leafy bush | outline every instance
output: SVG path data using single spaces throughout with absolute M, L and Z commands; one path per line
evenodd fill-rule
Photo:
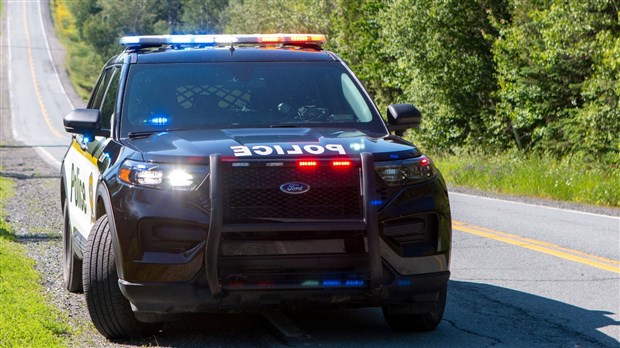
M 577 153 L 617 163 L 618 137 L 620 130 L 620 119 L 618 111 L 618 49 L 617 42 L 620 31 L 617 8 L 610 2 L 594 0 L 545 1 L 546 5 L 538 5 L 539 1 L 531 0 L 514 1 L 511 21 L 498 24 L 501 34 L 495 42 L 493 51 L 499 83 L 497 113 L 500 117 L 510 119 L 514 129 L 519 147 L 560 157 L 573 156 Z M 615 153 L 609 156 L 604 154 Z
M 77 93 L 85 100 L 90 96 L 92 89 L 104 62 L 103 58 L 89 45 L 81 39 L 80 31 L 76 24 L 78 22 L 70 8 L 74 5 L 81 2 L 75 2 L 63 0 L 56 0 L 51 3 L 52 13 L 56 31 L 61 41 L 67 50 L 66 67 L 71 81 Z
M 437 156 L 433 158 L 449 184 L 508 194 L 540 197 L 559 200 L 619 207 L 620 203 L 620 173 L 614 165 L 608 165 L 593 161 L 585 161 L 572 158 L 559 159 L 546 155 L 524 155 L 517 151 L 511 151 L 498 155 L 490 156 L 479 150 L 470 150 L 447 156 Z
M 498 141 L 503 142 L 506 135 L 501 132 L 494 117 L 494 102 L 492 95 L 497 87 L 491 50 L 494 38 L 497 34 L 489 19 L 490 15 L 503 15 L 506 9 L 505 1 L 487 1 L 483 2 L 454 0 L 429 2 L 420 0 L 394 0 L 379 17 L 382 30 L 382 45 L 395 59 L 396 74 L 393 79 L 397 87 L 404 92 L 403 99 L 416 104 L 426 116 L 419 138 L 429 148 L 447 150 L 467 144 L 492 144 Z

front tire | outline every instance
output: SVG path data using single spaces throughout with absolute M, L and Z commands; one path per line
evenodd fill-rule
M 80 293 L 83 291 L 82 276 L 82 267 L 83 263 L 81 259 L 78 258 L 74 251 L 73 247 L 72 228 L 68 210 L 68 204 L 65 200 L 63 211 L 64 218 L 63 239 L 63 285 L 69 292 L 76 293 Z
M 103 215 L 96 222 L 92 229 L 88 239 L 84 259 L 83 277 L 84 281 L 84 292 L 89 313 L 95 326 L 100 333 L 107 338 L 112 339 L 143 337 L 156 333 L 160 325 L 142 323 L 137 320 L 129 302 L 122 294 L 119 287 L 115 256 L 107 215 Z
M 447 285 L 442 289 L 441 289 L 436 303 L 431 311 L 423 313 L 406 313 L 406 312 L 401 305 L 387 305 L 382 307 L 383 314 L 386 321 L 392 329 L 400 331 L 411 331 L 426 332 L 435 330 L 441 321 L 444 313 L 447 295 Z

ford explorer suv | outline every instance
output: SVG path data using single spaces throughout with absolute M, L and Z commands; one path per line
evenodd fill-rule
M 186 313 L 233 312 L 330 307 L 380 307 L 388 325 L 397 330 L 430 331 L 440 323 L 445 308 L 451 248 L 451 218 L 446 184 L 430 158 L 401 136 L 421 123 L 421 114 L 412 104 L 390 104 L 384 118 L 353 73 L 336 54 L 322 49 L 326 36 L 310 34 L 249 35 L 179 35 L 122 37 L 123 52 L 111 58 L 103 69 L 86 108 L 74 110 L 64 117 L 64 127 L 74 136 L 62 163 L 61 199 L 64 215 L 64 285 L 70 292 L 83 292 L 94 326 L 108 339 L 146 336 L 160 329 L 161 323 Z

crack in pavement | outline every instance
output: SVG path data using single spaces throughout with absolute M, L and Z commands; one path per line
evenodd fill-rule
M 536 327 L 542 327 L 541 322 L 546 324 L 548 328 L 553 330 L 554 337 L 562 337 L 569 338 L 577 342 L 584 341 L 590 344 L 600 346 L 605 346 L 604 342 L 599 341 L 595 338 L 588 336 L 583 333 L 578 333 L 566 327 L 560 323 L 555 322 L 545 317 L 536 315 L 523 308 L 512 303 L 500 301 L 480 291 L 472 290 L 475 294 L 482 298 L 484 302 L 488 302 L 490 305 L 486 307 L 487 309 L 496 308 L 507 308 L 515 312 L 518 315 L 507 315 L 507 311 L 502 311 L 494 312 L 493 315 L 494 320 L 500 319 L 504 319 L 510 322 L 515 322 L 520 316 L 524 319 L 520 322 L 527 323 L 536 323 Z
M 490 347 L 503 343 L 500 339 L 486 335 L 485 335 L 469 330 L 460 327 L 453 321 L 445 318 L 442 320 L 450 324 L 451 326 L 460 331 L 474 336 L 484 338 L 493 341 L 493 343 L 486 346 Z

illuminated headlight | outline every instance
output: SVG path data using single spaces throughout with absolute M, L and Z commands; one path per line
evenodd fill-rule
M 187 190 L 193 190 L 203 181 L 207 174 L 208 170 L 208 166 L 184 165 L 180 165 L 142 162 L 131 160 L 125 160 L 120 168 L 118 175 L 119 180 L 127 184 L 164 189 Z
M 390 186 L 395 186 L 419 183 L 431 179 L 436 176 L 437 171 L 431 160 L 425 156 L 398 161 L 382 162 L 375 162 L 376 171 L 385 183 Z

